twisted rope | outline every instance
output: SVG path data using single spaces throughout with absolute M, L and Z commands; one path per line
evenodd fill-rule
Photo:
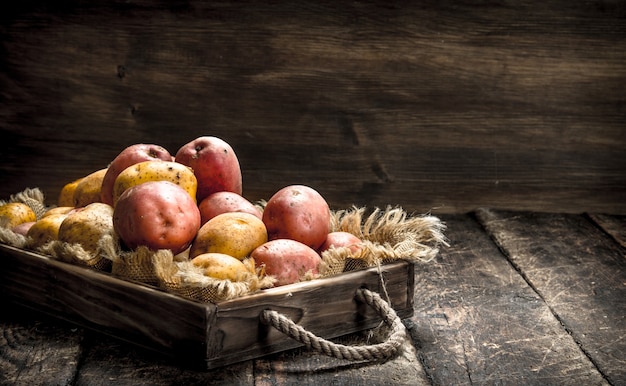
M 385 360 L 395 355 L 405 339 L 405 332 L 403 324 L 393 309 L 377 293 L 364 289 L 358 289 L 355 296 L 357 300 L 367 304 L 377 311 L 387 325 L 391 327 L 391 332 L 385 342 L 376 344 L 360 346 L 348 346 L 331 342 L 313 334 L 278 312 L 271 310 L 264 310 L 260 316 L 262 322 L 267 325 L 271 325 L 286 335 L 312 349 L 334 358 L 359 361 Z

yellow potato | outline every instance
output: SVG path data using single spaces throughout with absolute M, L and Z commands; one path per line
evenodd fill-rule
M 129 188 L 145 182 L 154 181 L 168 181 L 180 186 L 193 198 L 196 203 L 197 180 L 192 170 L 188 167 L 174 161 L 159 161 L 145 161 L 137 163 L 123 170 L 117 177 L 114 183 L 113 190 L 113 201 L 114 205 L 125 190 Z
M 96 252 L 99 240 L 105 235 L 114 235 L 113 222 L 113 207 L 107 204 L 101 203 L 92 203 L 69 214 L 63 221 L 59 228 L 58 235 L 58 240 L 73 244 L 80 244 L 87 252 Z
M 214 217 L 205 223 L 198 232 L 191 246 L 189 255 L 191 259 L 203 253 L 223 253 L 234 257 L 241 260 L 248 256 L 255 248 L 267 242 L 267 231 L 263 222 L 257 216 L 243 212 L 227 212 Z
M 71 206 L 59 206 L 57 207 L 51 208 L 46 211 L 42 216 L 42 218 L 48 216 L 58 214 L 66 214 L 75 209 L 75 207 Z
M 65 184 L 61 190 L 56 204 L 60 207 L 65 206 L 74 206 L 74 193 L 78 185 L 84 177 L 82 177 L 66 184 Z
M 30 238 L 29 244 L 31 248 L 37 248 L 51 241 L 58 239 L 59 229 L 63 221 L 69 215 L 66 213 L 53 213 L 43 217 L 33 224 L 29 229 L 26 236 Z
M 244 279 L 247 275 L 251 273 L 247 266 L 240 260 L 227 254 L 217 253 L 205 253 L 192 258 L 191 263 L 195 266 L 203 269 L 203 275 L 222 280 L 240 281 Z
M 107 169 L 105 168 L 96 171 L 82 178 L 80 182 L 77 185 L 74 191 L 72 205 L 75 207 L 82 207 L 95 202 L 101 202 L 100 196 L 102 181 L 106 173 Z
M 23 223 L 36 221 L 37 217 L 35 213 L 32 208 L 25 204 L 20 202 L 12 202 L 0 206 L 0 217 L 2 220 L 3 225 L 5 225 L 9 228 L 14 228 L 14 227 Z

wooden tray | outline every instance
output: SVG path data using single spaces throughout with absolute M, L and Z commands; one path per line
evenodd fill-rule
M 57 261 L 39 254 L 0 244 L 0 289 L 6 299 L 88 328 L 169 355 L 187 366 L 210 369 L 301 346 L 299 342 L 260 322 L 259 315 L 264 309 L 276 310 L 287 316 L 312 333 L 328 339 L 377 326 L 382 319 L 372 308 L 355 300 L 355 292 L 361 287 L 382 294 L 383 290 L 378 268 L 350 272 L 333 277 L 268 289 L 255 294 L 215 304 L 195 302 L 150 286 L 119 279 L 109 274 Z M 400 261 L 381 266 L 382 278 L 392 306 L 401 319 L 413 315 L 414 266 L 411 262 Z

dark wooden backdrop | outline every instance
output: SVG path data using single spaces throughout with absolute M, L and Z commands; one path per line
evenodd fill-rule
M 172 152 L 199 135 L 216 135 L 228 141 L 237 152 L 244 173 L 244 195 L 252 200 L 267 198 L 284 185 L 303 182 L 319 190 L 334 207 L 394 204 L 419 212 L 463 212 L 482 207 L 549 211 L 626 213 L 626 4 L 622 1 L 427 1 L 405 2 L 375 1 L 236 1 L 72 1 L 48 2 L 27 0 L 2 4 L 0 59 L 0 194 L 3 198 L 26 187 L 41 187 L 53 203 L 63 184 L 103 167 L 124 147 L 137 142 L 158 143 Z

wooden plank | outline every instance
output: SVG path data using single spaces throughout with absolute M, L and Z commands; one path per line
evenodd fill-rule
M 154 288 L 118 279 L 105 273 L 62 262 L 31 252 L 0 244 L 0 253 L 2 257 L 2 268 L 0 272 L 0 286 L 6 298 L 15 302 L 70 322 L 173 355 L 190 357 L 186 361 L 196 360 L 198 365 L 205 363 L 207 352 L 207 327 L 211 319 L 211 313 L 215 314 L 215 306 L 211 304 L 200 304 Z
M 148 347 L 177 359 L 183 364 L 203 368 L 214 368 L 297 347 L 301 344 L 276 330 L 262 325 L 258 315 L 265 309 L 273 309 L 289 317 L 301 326 L 324 338 L 331 338 L 374 327 L 381 321 L 380 316 L 371 308 L 357 303 L 354 298 L 357 290 L 363 287 L 383 294 L 383 281 L 392 306 L 401 318 L 413 314 L 413 264 L 402 261 L 386 264 L 381 267 L 349 272 L 332 277 L 269 289 L 247 296 L 215 304 L 194 302 L 155 288 L 125 281 L 101 272 L 53 260 L 44 256 L 5 245 L 0 245 L 3 266 L 0 272 L 0 287 L 9 299 L 43 312 L 142 346 Z
M 76 379 L 76 385 L 106 386 L 111 385 L 151 385 L 156 386 L 179 385 L 254 385 L 254 361 L 247 361 L 211 370 L 194 369 L 192 364 L 186 366 L 166 356 L 120 341 L 108 339 L 100 334 L 88 332 L 85 339 L 85 353 L 82 359 Z
M 416 267 L 416 289 L 415 314 L 410 331 L 425 368 L 434 385 L 514 384 L 535 385 L 557 384 L 562 385 L 577 385 L 606 384 L 601 374 L 553 314 L 550 307 L 511 265 L 476 221 L 470 215 L 442 216 L 448 227 L 447 233 L 451 246 L 442 250 L 436 260 Z
M 333 359 L 308 350 L 298 349 L 255 360 L 254 376 L 256 385 L 263 386 L 268 385 L 299 386 L 334 385 L 341 386 L 364 385 L 398 385 L 427 386 L 431 385 L 421 363 L 417 357 L 415 348 L 407 335 L 406 342 L 401 346 L 399 354 L 395 357 L 382 363 L 352 362 Z M 380 337 L 376 337 L 377 329 L 362 333 L 358 333 L 334 340 L 339 343 L 349 345 L 361 345 L 380 341 Z M 374 333 L 374 338 L 369 334 Z
M 482 209 L 477 212 L 477 216 L 513 265 L 537 292 L 590 359 L 612 385 L 626 384 L 626 261 L 623 248 L 583 216 L 545 213 L 529 213 L 507 212 Z
M 613 237 L 621 246 L 626 248 L 626 216 L 611 215 L 603 214 L 589 214 L 590 218 L 607 233 Z
M 14 10 L 3 10 L 0 65 L 0 129 L 1 141 L 0 198 L 39 185 L 53 202 L 63 184 L 107 165 L 126 145 L 139 142 L 159 143 L 174 152 L 184 143 L 204 133 L 224 137 L 239 155 L 244 175 L 244 194 L 251 200 L 266 199 L 286 184 L 306 183 L 318 188 L 334 207 L 398 204 L 415 211 L 466 212 L 482 205 L 521 209 L 626 213 L 626 138 L 623 131 L 626 48 L 623 7 L 616 2 L 518 2 L 462 3 L 449 0 L 393 5 L 386 1 L 352 2 L 208 2 L 193 0 L 185 3 L 148 0 L 128 2 L 88 2 L 71 0 L 59 5 L 30 0 Z
M 204 361 L 204 357 L 197 358 L 198 351 L 186 352 L 176 350 L 177 358 L 166 356 L 98 334 L 88 333 L 85 338 L 79 328 L 79 339 L 68 340 L 68 345 L 80 354 L 80 368 L 76 368 L 79 362 L 75 360 L 69 376 L 80 384 L 145 383 L 154 385 L 199 383 L 224 384 L 251 384 L 254 362 L 245 360 L 259 355 L 259 351 L 270 353 L 274 350 L 298 346 L 297 342 L 287 339 L 287 346 L 283 342 L 285 337 L 276 331 L 271 331 L 265 336 L 261 334 L 257 315 L 260 309 L 270 308 L 279 310 L 289 315 L 299 315 L 295 320 L 317 333 L 323 333 L 327 336 L 343 335 L 356 329 L 374 327 L 380 320 L 371 309 L 358 307 L 352 298 L 344 299 L 339 295 L 353 292 L 358 288 L 364 287 L 381 292 L 382 281 L 393 305 L 401 316 L 412 316 L 413 292 L 413 265 L 405 262 L 383 265 L 380 278 L 377 270 L 359 271 L 324 280 L 327 285 L 319 286 L 313 281 L 266 291 L 271 296 L 260 294 L 220 303 L 216 307 L 221 310 L 217 323 L 209 328 L 212 338 L 207 339 L 208 345 L 218 343 L 227 354 L 224 360 L 220 352 L 213 353 L 218 360 L 211 364 L 224 366 L 210 371 L 199 371 L 198 363 Z M 115 329 L 109 330 L 114 324 L 119 329 L 121 319 L 131 326 L 142 325 L 146 320 L 130 312 L 123 312 L 130 302 L 122 290 L 144 294 L 143 311 L 152 324 L 142 327 L 165 340 L 178 335 L 176 319 L 160 318 L 164 312 L 181 312 L 179 306 L 169 310 L 158 298 L 138 289 L 131 283 L 124 284 L 101 273 L 53 261 L 2 245 L 3 257 L 2 285 L 4 294 L 13 301 L 23 301 L 34 307 L 48 310 L 53 315 L 64 317 L 77 323 L 76 315 L 85 315 L 84 324 L 93 329 L 109 333 L 115 338 L 129 338 Z M 377 370 L 377 363 L 361 363 L 372 374 L 395 374 L 395 370 L 402 369 L 400 379 L 413 379 L 416 373 L 425 378 L 408 337 L 402 354 Z M 335 367 L 341 374 L 337 379 L 346 379 L 349 385 L 355 378 L 355 371 L 342 372 L 347 363 L 341 363 Z M 81 301 L 71 300 L 66 296 L 70 292 L 94 302 L 91 307 L 85 307 Z M 8 352 L 3 350 L 0 365 L 8 368 L 11 363 Z M 58 350 L 50 359 L 68 360 L 66 350 Z M 74 309 L 74 313 L 59 315 L 55 304 Z M 52 339 L 64 339 L 64 334 L 75 329 L 65 325 L 66 330 L 57 331 Z M 42 350 L 59 348 L 47 339 L 41 339 Z M 336 323 L 355 314 L 360 323 Z M 36 376 L 52 380 L 56 374 L 38 371 Z M 45 289 L 32 294 L 31 282 L 35 282 Z M 180 316 L 192 323 L 195 318 L 182 311 Z M 118 302 L 113 306 L 106 302 L 110 293 Z M 105 318 L 100 309 L 113 313 Z M 313 307 L 321 302 L 325 304 L 324 308 Z M 173 337 L 172 350 L 176 349 L 177 343 Z M 67 370 L 68 364 L 54 367 Z M 165 320 L 166 326 L 158 326 L 161 319 Z M 23 285 L 16 284 L 18 278 L 24 281 Z M 54 276 L 54 282 L 50 282 L 47 275 Z M 22 368 L 25 377 L 29 368 Z M 217 337 L 221 337 L 220 342 L 212 342 Z M 96 323 L 104 323 L 101 330 Z M 330 330 L 323 326 L 336 326 Z M 334 360 L 328 359 L 327 366 Z
M 0 303 L 2 310 L 0 317 L 0 384 L 7 385 L 28 385 L 45 384 L 68 385 L 72 383 L 78 371 L 83 351 L 82 341 L 84 337 L 83 330 L 58 321 L 42 318 L 37 314 L 15 306 L 2 299 Z
M 380 273 L 377 268 L 350 272 L 320 280 L 299 283 L 297 286 L 286 286 L 274 288 L 252 295 L 217 304 L 217 319 L 211 330 L 209 341 L 209 366 L 214 367 L 302 346 L 299 342 L 288 338 L 278 330 L 260 325 L 258 315 L 265 309 L 272 309 L 281 313 L 314 334 L 329 339 L 355 332 L 372 328 L 380 324 L 381 318 L 372 308 L 364 304 L 358 304 L 354 298 L 357 290 L 363 287 L 380 294 L 386 294 L 398 316 L 404 318 L 413 315 L 413 264 L 399 262 L 381 266 Z

